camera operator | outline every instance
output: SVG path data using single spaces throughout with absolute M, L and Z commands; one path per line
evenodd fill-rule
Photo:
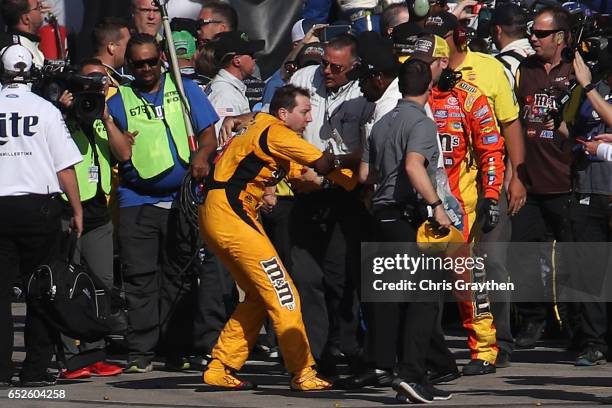
M 20 44 L 29 50 L 33 57 L 33 62 L 36 67 L 42 67 L 44 63 L 45 58 L 42 52 L 39 48 L 40 39 L 37 34 L 44 21 L 43 12 L 49 11 L 45 6 L 44 2 L 40 0 L 3 0 L 0 6 L 3 20 L 5 21 L 9 29 L 6 38 L 0 38 L 0 48 L 10 44 Z M 1 37 L 5 33 L 0 33 Z
M 109 289 L 113 287 L 113 230 L 107 198 L 111 190 L 111 169 L 114 161 L 109 147 L 108 136 L 101 117 L 108 116 L 105 105 L 100 104 L 96 115 L 79 115 L 79 111 L 74 109 L 75 97 L 70 91 L 66 91 L 60 100 L 67 113 L 67 123 L 72 137 L 80 151 L 83 161 L 75 166 L 83 212 L 83 234 L 78 242 L 73 261 L 77 263 L 86 264 L 91 272 Z M 92 374 L 100 376 L 112 376 L 122 372 L 121 367 L 105 363 L 105 343 L 104 338 L 96 342 L 88 343 L 62 335 L 65 359 L 64 363 L 65 367 L 60 374 L 60 378 L 69 379 L 89 378 Z M 96 93 L 100 94 L 100 103 L 109 91 L 109 82 L 105 65 L 97 59 L 83 61 L 79 74 L 92 80 L 92 84 L 83 86 L 82 92 L 86 92 L 91 101 Z M 64 214 L 70 214 L 69 208 L 65 208 Z M 67 228 L 67 222 L 63 221 L 62 227 Z
M 591 74 L 579 53 L 575 53 L 574 68 L 578 82 L 583 86 L 585 95 L 574 124 L 571 128 L 571 133 L 581 145 L 575 150 L 576 156 L 574 168 L 574 193 L 570 211 L 571 225 L 575 240 L 579 242 L 608 242 L 612 236 L 608 221 L 612 213 L 610 198 L 612 194 L 612 162 L 604 160 L 603 151 L 606 145 L 603 141 L 594 139 L 604 133 L 612 133 L 612 121 L 608 120 L 612 114 L 612 56 L 609 51 L 605 50 L 598 54 L 598 64 L 603 70 L 603 76 L 601 80 L 591 84 Z M 580 323 L 581 337 L 580 352 L 575 362 L 576 366 L 592 366 L 605 363 L 608 350 L 606 339 L 608 321 L 607 304 L 602 302 L 581 302 L 580 307 Z M 586 285 L 591 293 L 597 293 L 601 290 L 600 281 L 602 274 L 605 273 L 608 254 L 604 246 L 589 244 L 591 250 L 589 263 L 591 267 L 582 269 L 579 278 L 582 285 Z
M 562 52 L 568 45 L 570 37 L 570 14 L 560 7 L 546 7 L 537 12 L 529 32 L 529 40 L 535 52 L 520 64 L 516 77 L 517 89 L 516 95 L 521 108 L 521 118 L 525 132 L 525 159 L 527 198 L 524 208 L 512 218 L 512 242 L 546 242 L 547 231 L 552 231 L 556 241 L 572 241 L 572 236 L 568 216 L 568 208 L 572 191 L 571 174 L 572 154 L 568 139 L 559 129 L 562 110 L 558 103 L 559 97 L 569 90 L 574 79 L 572 63 L 562 59 Z M 545 325 L 547 312 L 545 303 L 518 303 L 517 307 L 523 319 L 523 324 L 516 338 L 516 345 L 521 348 L 532 348 L 541 336 Z M 541 280 L 534 277 L 527 282 L 539 286 L 540 293 L 544 293 Z M 529 257 L 524 261 L 537 263 L 536 259 Z
M 36 266 L 48 261 L 57 252 L 61 227 L 60 223 L 61 205 L 57 195 L 64 191 L 74 212 L 69 226 L 80 236 L 82 229 L 82 210 L 74 167 L 82 158 L 67 129 L 61 114 L 53 105 L 31 92 L 28 82 L 33 61 L 32 55 L 27 48 L 20 45 L 13 45 L 1 50 L 2 88 L 0 95 L 0 226 L 0 269 L 5 272 L 0 284 L 0 384 L 9 385 L 13 374 L 12 354 L 13 338 L 13 327 L 11 315 L 11 289 L 17 274 L 25 281 Z M 47 372 L 58 337 L 57 331 L 32 307 L 27 307 L 25 337 L 26 357 L 20 373 L 21 386 L 37 386 L 54 385 L 57 378 Z

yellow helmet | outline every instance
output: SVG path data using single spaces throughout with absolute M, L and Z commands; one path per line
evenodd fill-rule
M 442 231 L 436 227 L 428 220 L 421 224 L 417 231 L 417 246 L 423 253 L 432 254 L 449 253 L 449 246 L 452 244 L 461 244 L 466 243 L 462 232 L 453 226 L 448 227 L 448 232 Z M 455 249 L 461 246 L 461 245 L 451 245 Z

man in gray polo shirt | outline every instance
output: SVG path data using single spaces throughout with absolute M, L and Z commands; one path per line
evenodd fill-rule
M 360 175 L 364 176 L 366 167 L 370 180 L 377 183 L 373 199 L 373 207 L 375 240 L 379 242 L 415 242 L 417 229 L 424 220 L 421 209 L 428 205 L 432 210 L 435 221 L 443 228 L 449 228 L 451 222 L 434 187 L 434 182 L 439 153 L 435 123 L 426 115 L 424 107 L 430 95 L 432 84 L 432 74 L 428 64 L 417 60 L 409 60 L 402 65 L 399 76 L 399 87 L 402 97 L 395 108 L 374 125 L 369 142 L 364 146 Z M 376 302 L 369 304 L 369 312 L 375 317 L 369 320 L 366 354 L 368 362 L 377 369 L 392 375 L 396 360 L 399 355 L 398 376 L 392 383 L 392 387 L 398 392 L 398 396 L 416 403 L 426 403 L 441 399 L 449 399 L 451 394 L 435 388 L 427 382 L 425 361 L 437 320 L 439 305 L 433 300 L 425 302 Z

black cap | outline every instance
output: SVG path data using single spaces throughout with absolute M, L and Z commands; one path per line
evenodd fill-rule
M 493 9 L 491 20 L 491 25 L 510 26 L 526 26 L 528 21 L 527 13 L 519 6 L 513 3 L 501 3 Z
M 360 63 L 356 68 L 351 71 L 350 76 L 354 78 L 361 78 L 375 73 L 388 72 L 392 72 L 398 69 L 399 65 L 397 60 L 393 52 L 393 46 L 391 41 L 382 37 L 378 32 L 367 31 L 359 34 L 357 38 L 358 48 Z
M 231 31 L 229 32 L 224 32 L 217 34 L 214 42 L 215 50 L 215 59 L 221 63 L 225 57 L 229 55 L 251 55 L 264 49 L 265 44 L 265 40 L 249 40 L 249 39 L 246 33 L 238 31 Z
M 188 31 L 194 38 L 197 38 L 197 32 L 198 28 L 196 20 L 188 18 L 173 17 L 170 24 L 172 32 L 184 31 Z
M 311 65 L 317 65 L 321 63 L 324 52 L 323 45 L 320 43 L 311 43 L 304 45 L 297 55 L 295 59 L 298 68 L 302 68 Z
M 439 36 L 443 38 L 451 31 L 455 30 L 459 25 L 457 17 L 454 14 L 444 11 L 439 14 L 434 16 L 430 16 L 427 21 L 425 26 L 425 30 L 430 33 Z
M 411 49 L 418 38 L 421 34 L 426 33 L 422 26 L 414 22 L 406 22 L 395 27 L 392 34 L 393 45 L 396 53 L 404 55 Z

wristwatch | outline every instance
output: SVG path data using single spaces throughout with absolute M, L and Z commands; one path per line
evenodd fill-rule
M 585 94 L 591 91 L 591 90 L 595 89 L 595 84 L 591 83 L 587 84 L 584 88 L 584 90 Z
M 333 164 L 335 169 L 339 169 L 342 168 L 342 163 L 340 159 L 336 156 L 334 156 L 334 159 Z
M 433 203 L 427 205 L 432 209 L 432 210 L 436 208 L 438 206 L 443 204 L 441 200 L 442 199 L 439 199 Z

